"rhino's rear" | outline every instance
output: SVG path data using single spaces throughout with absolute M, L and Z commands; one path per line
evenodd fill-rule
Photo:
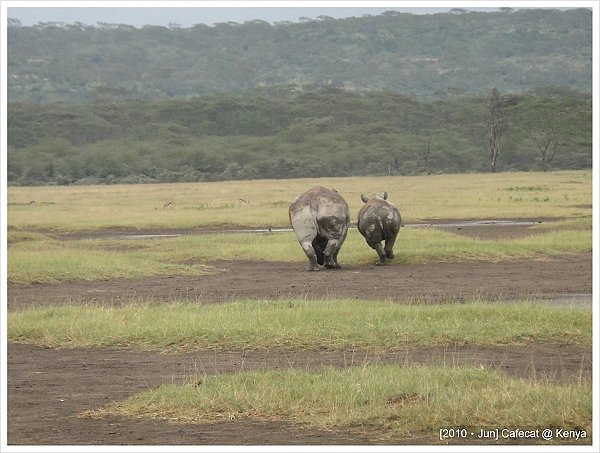
M 396 237 L 400 229 L 401 219 L 399 211 L 390 203 L 386 201 L 371 200 L 360 209 L 358 216 L 358 228 L 361 233 L 369 243 L 379 242 L 391 239 Z
M 290 223 L 298 239 L 310 262 L 309 269 L 316 270 L 318 264 L 324 263 L 326 267 L 333 267 L 338 268 L 337 255 L 346 237 L 350 219 L 347 202 L 334 190 L 318 186 L 313 188 L 296 198 L 291 204 L 289 210 Z
M 313 233 L 328 238 L 340 239 L 346 235 L 350 219 L 348 206 L 345 200 L 334 190 L 318 186 L 313 188 L 296 198 L 290 206 L 289 211 L 290 222 L 298 237 Z

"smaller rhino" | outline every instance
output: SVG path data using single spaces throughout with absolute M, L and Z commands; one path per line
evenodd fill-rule
M 375 194 L 370 197 L 361 194 L 361 198 L 364 203 L 358 214 L 358 229 L 365 239 L 368 245 L 377 251 L 380 260 L 375 265 L 386 265 L 386 259 L 393 259 L 394 255 L 392 250 L 401 226 L 401 216 L 399 210 L 391 203 L 387 199 L 388 195 L 386 191 L 381 194 Z M 385 247 L 382 247 L 382 241 L 385 241 Z

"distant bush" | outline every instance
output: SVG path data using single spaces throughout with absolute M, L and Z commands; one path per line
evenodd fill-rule
M 489 171 L 485 117 L 485 98 L 475 96 L 460 96 L 424 101 L 392 93 L 358 94 L 335 89 L 307 89 L 302 92 L 282 90 L 277 97 L 223 95 L 174 100 L 99 102 L 84 105 L 8 103 L 8 184 L 15 185 L 114 183 L 188 182 L 240 179 L 316 177 L 364 175 L 403 175 Z M 498 164 L 498 171 L 592 168 L 591 95 L 545 87 L 536 92 L 503 96 L 502 120 L 506 126 Z M 545 140 L 554 140 L 556 151 L 552 159 L 542 157 L 538 146 Z M 56 126 L 56 118 L 61 118 L 61 127 Z

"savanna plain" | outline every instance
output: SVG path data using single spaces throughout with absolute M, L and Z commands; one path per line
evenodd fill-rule
M 588 171 L 241 181 L 142 185 L 10 187 L 8 191 L 8 445 L 270 445 L 592 444 L 592 174 Z M 287 210 L 292 199 L 316 184 L 335 188 L 349 203 L 352 224 L 338 259 L 343 269 L 306 272 L 306 258 L 289 226 Z M 394 250 L 396 257 L 385 266 L 374 266 L 377 256 L 355 228 L 361 195 L 385 191 L 402 214 L 403 223 Z M 478 439 L 479 428 L 551 429 L 556 433 L 579 433 L 578 437 Z M 457 432 L 451 428 L 465 428 L 466 436 L 439 436 Z

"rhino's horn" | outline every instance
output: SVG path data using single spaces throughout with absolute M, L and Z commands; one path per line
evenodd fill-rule
M 387 192 L 383 192 L 382 196 L 384 200 L 386 200 L 388 196 L 388 193 Z

